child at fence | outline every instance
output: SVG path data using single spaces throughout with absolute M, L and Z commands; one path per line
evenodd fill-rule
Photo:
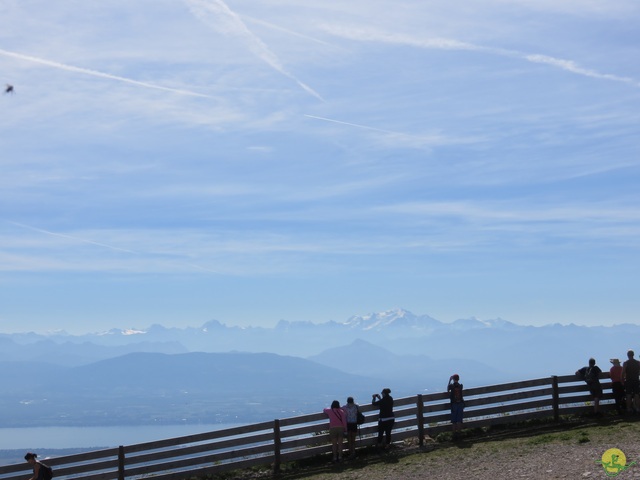
M 342 460 L 342 447 L 344 435 L 344 432 L 347 428 L 347 415 L 343 408 L 341 408 L 338 400 L 334 400 L 332 403 L 330 408 L 326 408 L 322 411 L 329 417 L 329 434 L 332 445 L 332 455 L 334 464 Z
M 459 436 L 463 423 L 463 414 L 465 405 L 463 397 L 463 385 L 459 381 L 460 378 L 458 374 L 454 374 L 449 379 L 447 387 L 447 392 L 449 393 L 451 408 L 451 418 L 453 437 L 455 439 Z

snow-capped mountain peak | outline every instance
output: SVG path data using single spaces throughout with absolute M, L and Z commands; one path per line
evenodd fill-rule
M 370 330 L 379 330 L 385 328 L 398 328 L 427 329 L 442 325 L 440 322 L 427 315 L 417 316 L 407 310 L 401 309 L 395 309 L 377 313 L 373 313 L 362 316 L 352 316 L 343 324 L 353 329 Z

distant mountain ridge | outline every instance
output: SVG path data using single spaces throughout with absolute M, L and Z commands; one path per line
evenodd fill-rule
M 371 330 L 381 330 L 386 328 L 405 329 L 411 329 L 421 331 L 426 331 L 436 328 L 442 328 L 445 324 L 427 315 L 417 316 L 403 309 L 396 309 L 378 313 L 374 313 L 363 316 L 352 316 L 343 324 L 350 328 L 355 329 L 360 329 L 364 331 Z
M 426 330 L 456 326 L 464 326 L 470 328 L 484 328 L 501 327 L 526 328 L 501 319 L 489 320 L 479 320 L 474 317 L 467 319 L 460 319 L 450 323 L 444 323 L 428 315 L 417 316 L 409 311 L 400 308 L 377 313 L 372 313 L 364 315 L 355 315 L 342 322 L 330 321 L 322 323 L 315 323 L 304 321 L 280 321 L 273 327 L 247 327 L 229 326 L 217 320 L 211 320 L 199 327 L 187 327 L 183 328 L 165 327 L 159 324 L 153 324 L 146 328 L 113 328 L 106 331 L 96 332 L 79 335 L 72 335 L 62 331 L 55 331 L 45 334 L 31 332 L 10 334 L 0 333 L 0 338 L 12 338 L 21 343 L 29 343 L 43 338 L 75 340 L 89 340 L 98 338 L 107 339 L 120 338 L 123 342 L 130 341 L 137 341 L 142 337 L 162 337 L 168 334 L 172 337 L 176 336 L 185 336 L 199 334 L 210 334 L 222 331 L 248 332 L 255 331 L 259 332 L 273 330 L 278 331 L 295 329 L 336 328 L 348 328 L 352 330 L 381 330 L 387 328 L 410 328 L 418 330 Z
M 211 320 L 199 327 L 175 328 L 154 324 L 147 328 L 112 329 L 108 331 L 75 336 L 60 332 L 44 335 L 32 333 L 14 334 L 0 334 L 0 360 L 43 360 L 64 365 L 79 365 L 138 351 L 165 353 L 208 352 L 265 352 L 309 358 L 335 348 L 356 348 L 353 342 L 360 340 L 379 346 L 396 355 L 424 355 L 436 362 L 449 361 L 456 370 L 456 364 L 485 365 L 487 371 L 499 372 L 508 377 L 572 372 L 592 356 L 596 357 L 604 370 L 610 357 L 623 357 L 627 348 L 634 348 L 622 342 L 640 337 L 640 326 L 627 324 L 610 327 L 588 327 L 556 324 L 537 327 L 518 325 L 502 319 L 482 320 L 473 317 L 445 323 L 426 315 L 415 315 L 403 308 L 352 317 L 343 322 L 330 321 L 322 323 L 280 321 L 273 328 L 228 326 L 217 320 Z
M 466 387 L 572 373 L 586 364 L 589 357 L 595 357 L 603 370 L 609 370 L 608 358 L 624 358 L 627 348 L 640 348 L 629 343 L 640 337 L 640 326 L 628 324 L 606 327 L 585 327 L 573 325 L 520 326 L 501 319 L 490 320 L 464 319 L 445 324 L 427 315 L 417 316 L 402 309 L 351 317 L 344 322 L 280 322 L 273 328 L 227 326 L 215 319 L 199 327 L 169 328 L 156 324 L 146 328 L 118 329 L 76 336 L 59 332 L 43 335 L 34 333 L 0 334 L 0 419 L 5 425 L 33 423 L 40 425 L 111 424 L 157 422 L 238 422 L 280 418 L 316 411 L 336 399 L 343 401 L 348 394 L 365 403 L 383 387 L 390 387 L 396 397 L 443 390 L 451 373 L 459 373 Z
M 505 372 L 493 368 L 475 360 L 449 358 L 435 359 L 423 354 L 411 354 L 403 355 L 393 353 L 382 347 L 371 344 L 363 340 L 356 340 L 350 345 L 332 348 L 308 358 L 315 362 L 353 374 L 375 376 L 382 384 L 399 386 L 402 390 L 420 392 L 438 390 L 443 387 L 448 379 L 447 372 L 453 368 L 463 372 L 475 385 L 495 383 L 505 378 Z
M 64 367 L 32 362 L 0 362 L 0 382 L 4 386 L 0 398 L 0 422 L 3 426 L 104 425 L 176 423 L 244 423 L 294 416 L 319 410 L 336 398 L 345 400 L 347 395 L 366 397 L 377 385 L 372 379 L 347 373 L 309 360 L 266 353 L 194 353 L 185 354 L 133 353 L 77 367 Z

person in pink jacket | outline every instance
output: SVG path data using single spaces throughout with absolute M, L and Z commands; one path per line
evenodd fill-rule
M 326 408 L 322 411 L 329 417 L 329 434 L 332 446 L 333 463 L 342 462 L 342 448 L 344 433 L 347 427 L 347 415 L 343 408 L 340 407 L 339 401 L 335 400 L 331 403 L 331 408 Z

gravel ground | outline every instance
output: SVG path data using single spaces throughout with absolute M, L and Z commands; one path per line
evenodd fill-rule
M 605 479 L 614 476 L 621 480 L 640 478 L 640 463 L 633 466 L 632 462 L 640 461 L 640 418 L 622 419 L 609 417 L 602 419 L 586 419 L 565 423 L 518 429 L 511 428 L 500 431 L 470 432 L 461 441 L 427 441 L 423 447 L 411 442 L 398 445 L 386 452 L 363 454 L 354 459 L 336 465 L 320 462 L 316 465 L 297 468 L 276 475 L 266 472 L 249 474 L 232 477 L 237 480 L 245 480 L 261 478 L 321 480 L 336 479 L 354 480 L 423 479 L 427 478 L 449 480 L 489 479 L 494 480 L 535 479 Z M 607 475 L 601 461 L 604 453 L 614 448 L 620 450 L 626 457 L 626 469 L 615 475 Z

